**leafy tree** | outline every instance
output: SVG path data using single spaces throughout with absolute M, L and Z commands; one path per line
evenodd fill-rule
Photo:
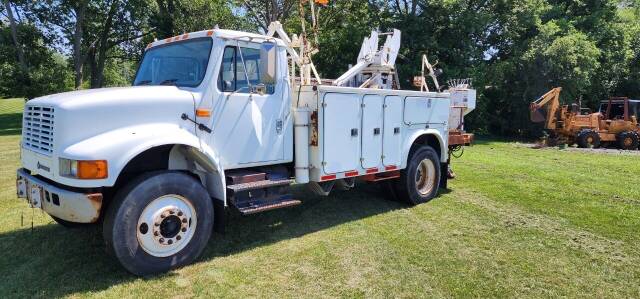
M 157 0 L 150 3 L 151 15 L 149 22 L 150 26 L 155 29 L 154 38 L 165 38 L 188 32 L 197 31 L 214 28 L 217 24 L 220 28 L 237 29 L 239 30 L 252 28 L 249 23 L 236 17 L 233 12 L 235 8 L 229 1 L 223 0 Z
M 46 47 L 46 38 L 38 28 L 30 24 L 17 24 L 16 29 L 20 42 L 25 50 L 24 59 L 28 64 L 27 68 L 28 76 L 26 76 L 21 64 L 17 59 L 17 49 L 12 42 L 12 30 L 5 24 L 1 24 L 0 30 L 0 97 L 19 97 L 32 98 L 46 94 L 55 93 L 71 89 L 71 73 L 68 69 L 63 56 Z
M 244 8 L 252 22 L 260 29 L 264 32 L 266 32 L 271 22 L 278 21 L 284 23 L 295 12 L 300 0 L 238 0 L 233 3 Z

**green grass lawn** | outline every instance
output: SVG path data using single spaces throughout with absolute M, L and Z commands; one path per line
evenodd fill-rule
M 385 200 L 376 186 L 363 184 L 351 192 L 337 192 L 326 198 L 313 196 L 301 188 L 296 189 L 297 196 L 305 202 L 302 206 L 248 217 L 233 216 L 224 235 L 214 234 L 202 258 L 196 264 L 153 278 L 137 278 L 126 273 L 112 257 L 106 256 L 98 229 L 69 230 L 57 225 L 48 216 L 29 208 L 15 197 L 15 170 L 19 165 L 19 136 L 21 100 L 0 100 L 0 297 L 193 297 L 530 297 L 640 297 L 640 156 L 530 149 L 514 143 L 483 141 L 467 150 L 462 159 L 454 161 L 458 178 L 450 183 L 450 189 L 430 203 L 411 208 L 401 203 Z

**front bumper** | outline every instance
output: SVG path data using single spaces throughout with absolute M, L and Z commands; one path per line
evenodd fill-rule
M 16 185 L 18 197 L 27 199 L 28 203 L 35 208 L 40 208 L 50 215 L 67 221 L 79 223 L 95 223 L 99 218 L 103 202 L 103 197 L 101 193 L 83 193 L 66 190 L 55 186 L 30 174 L 24 169 L 18 169 Z

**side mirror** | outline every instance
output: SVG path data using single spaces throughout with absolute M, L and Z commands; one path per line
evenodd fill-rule
M 275 84 L 276 82 L 277 53 L 277 47 L 276 43 L 267 41 L 261 44 L 260 55 L 260 79 L 261 83 L 268 84 Z

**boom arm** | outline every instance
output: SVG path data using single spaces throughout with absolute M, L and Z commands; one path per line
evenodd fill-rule
M 545 121 L 545 129 L 556 129 L 555 125 L 557 120 L 556 118 L 557 112 L 560 106 L 560 102 L 559 99 L 562 88 L 558 87 L 551 90 L 530 104 L 530 109 L 531 121 L 537 123 Z M 547 105 L 549 106 L 546 110 L 546 118 L 540 110 Z

